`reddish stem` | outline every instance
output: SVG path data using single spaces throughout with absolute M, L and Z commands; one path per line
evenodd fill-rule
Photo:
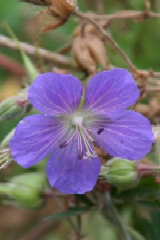
M 19 64 L 20 63 L 15 62 L 15 60 L 9 59 L 11 58 L 5 56 L 4 54 L 0 54 L 0 66 L 4 68 L 10 72 L 21 77 L 25 76 L 26 74 L 24 67 Z

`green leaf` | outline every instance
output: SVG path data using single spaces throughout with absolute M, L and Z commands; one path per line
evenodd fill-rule
M 80 215 L 86 213 L 86 212 L 91 210 L 91 208 L 85 207 L 73 207 L 75 208 L 71 207 L 73 208 L 68 208 L 68 210 L 52 215 L 47 217 L 42 220 L 43 221 L 53 220 L 57 220 L 66 218 L 71 217 L 78 215 Z
M 145 240 L 145 238 L 138 232 L 134 229 L 130 227 L 128 227 L 128 231 L 134 239 L 139 240 Z
M 77 199 L 77 200 L 81 202 L 86 204 L 86 205 L 91 207 L 95 205 L 94 204 L 86 195 L 82 194 L 76 194 L 74 195 Z
M 118 198 L 129 201 L 132 201 L 141 199 L 145 197 L 150 198 L 150 200 L 156 200 L 154 199 L 158 198 L 159 189 L 159 185 L 156 183 L 154 178 L 152 177 L 148 177 L 146 178 L 141 180 L 138 186 L 134 188 L 123 191 L 117 194 L 115 194 L 115 197 Z
M 159 211 L 156 209 L 150 209 L 149 214 L 150 212 L 150 217 L 148 218 L 143 218 L 142 221 L 146 232 L 147 238 L 145 239 L 150 240 L 159 240 L 160 232 L 159 224 L 160 220 L 160 211 Z
M 157 200 L 153 201 L 147 200 L 141 200 L 137 201 L 137 203 L 145 207 L 149 208 L 153 208 L 159 210 L 160 210 L 160 204 Z

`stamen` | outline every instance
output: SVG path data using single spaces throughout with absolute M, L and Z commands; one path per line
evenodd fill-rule
M 98 136 L 99 135 L 104 131 L 104 128 L 100 128 L 97 132 Z
M 78 129 L 77 126 L 75 131 L 71 137 L 68 141 L 64 141 L 63 143 L 58 146 L 61 148 L 65 148 L 69 143 L 75 136 L 77 133 Z
M 89 134 L 84 126 L 81 126 L 84 132 L 88 139 L 90 139 L 93 143 L 93 140 Z
M 94 150 L 92 148 L 84 132 L 83 132 L 85 128 L 83 126 L 82 129 L 79 125 L 79 130 L 85 146 L 87 151 L 86 152 L 86 156 L 83 156 L 84 159 L 87 159 L 92 157 L 96 157 L 98 155 L 96 155 Z M 92 139 L 91 136 L 90 138 Z

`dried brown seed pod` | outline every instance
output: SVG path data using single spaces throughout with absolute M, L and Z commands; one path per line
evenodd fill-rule
M 96 63 L 90 54 L 85 38 L 80 37 L 76 37 L 73 42 L 72 49 L 73 56 L 75 60 L 78 67 L 83 70 L 87 71 L 89 73 L 95 73 L 96 71 Z
M 97 37 L 93 35 L 90 35 L 86 37 L 85 40 L 89 50 L 90 54 L 95 62 L 98 64 L 100 64 L 104 69 L 108 69 L 109 68 L 109 64 L 107 59 L 106 50 L 103 42 Z

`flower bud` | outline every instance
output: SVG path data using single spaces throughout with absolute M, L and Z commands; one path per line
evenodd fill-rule
M 6 195 L 11 199 L 10 203 L 24 208 L 30 209 L 37 208 L 41 207 L 44 203 L 44 200 L 41 194 L 46 184 L 45 178 L 42 174 L 36 173 L 29 173 L 18 176 L 12 178 L 9 183 L 1 183 L 0 186 L 0 194 L 2 194 Z
M 22 91 L 17 95 L 6 99 L 0 103 L 0 121 L 3 121 L 11 119 L 15 119 L 20 117 L 24 115 L 27 111 L 31 109 L 31 105 L 28 100 L 27 97 L 27 93 L 26 95 L 27 89 L 26 89 Z
M 101 169 L 101 176 L 105 178 L 106 180 L 112 184 L 117 186 L 119 188 L 123 189 L 132 187 L 137 184 L 138 179 L 138 175 L 134 161 L 130 161 L 125 159 L 116 158 L 109 160 Z

